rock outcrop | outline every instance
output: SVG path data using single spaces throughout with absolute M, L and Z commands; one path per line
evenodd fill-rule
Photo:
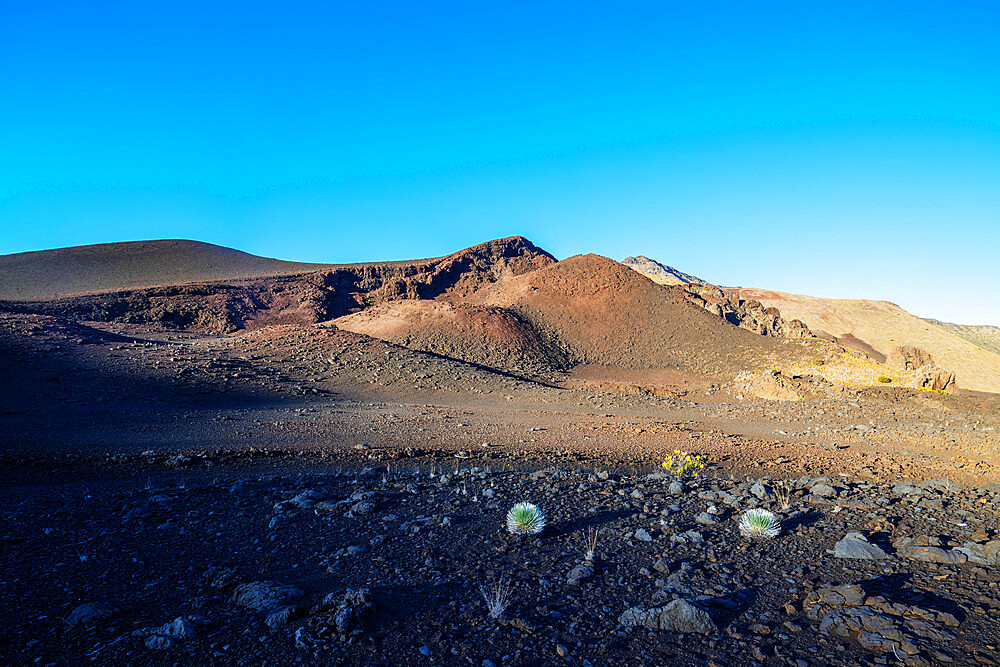
M 924 366 L 933 365 L 933 359 L 929 353 L 919 348 L 911 346 L 895 346 L 886 356 L 886 365 L 894 369 L 902 371 L 909 371 L 916 370 Z
M 446 293 L 464 296 L 504 278 L 520 275 L 555 262 L 554 258 L 521 236 L 487 242 L 438 259 L 348 265 L 289 275 L 130 289 L 60 298 L 46 301 L 2 302 L 0 308 L 13 312 L 46 314 L 74 320 L 162 325 L 171 328 L 230 333 L 243 329 L 275 324 L 310 323 L 329 320 L 383 302 L 404 299 L 433 299 Z
M 810 336 L 811 332 L 800 320 L 785 320 L 778 309 L 772 307 L 766 308 L 758 300 L 741 300 L 734 296 L 726 293 L 718 286 L 707 284 L 689 284 L 684 287 L 688 301 L 735 325 L 749 330 L 763 336 L 794 338 L 804 338 Z

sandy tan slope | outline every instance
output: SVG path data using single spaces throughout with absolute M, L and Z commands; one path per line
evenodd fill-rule
M 291 262 L 257 256 L 229 248 L 191 240 L 154 240 L 90 245 L 5 255 L 0 256 L 0 299 L 19 300 L 47 299 L 72 294 L 118 290 L 139 287 L 298 273 L 323 268 L 328 265 Z
M 929 352 L 937 364 L 955 372 L 960 387 L 981 391 L 1000 392 L 1000 356 L 913 315 L 891 302 L 847 299 L 830 299 L 749 288 L 729 289 L 743 299 L 756 299 L 765 305 L 778 308 L 785 317 L 800 319 L 813 331 L 839 337 L 853 336 L 883 355 L 900 345 L 916 346 Z
M 964 325 L 940 321 L 935 319 L 925 318 L 928 323 L 938 326 L 989 351 L 1000 354 L 1000 327 L 989 325 Z

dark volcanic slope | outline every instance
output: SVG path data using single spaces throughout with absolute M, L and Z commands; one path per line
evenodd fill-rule
M 229 248 L 191 240 L 155 240 L 91 245 L 13 254 L 0 256 L 0 299 L 17 300 L 45 299 L 72 294 L 118 290 L 138 287 L 298 273 L 319 269 L 329 265 L 292 262 L 262 257 Z

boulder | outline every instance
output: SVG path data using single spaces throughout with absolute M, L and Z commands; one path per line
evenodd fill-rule
M 956 387 L 956 378 L 953 372 L 934 366 L 924 366 L 918 370 L 913 383 L 913 388 L 937 391 L 953 391 Z
M 235 604 L 266 614 L 265 622 L 272 630 L 285 624 L 299 607 L 298 603 L 305 594 L 302 590 L 273 581 L 259 581 L 240 585 L 235 589 L 232 600 Z
M 896 555 L 901 558 L 917 561 L 950 565 L 964 564 L 968 559 L 967 554 L 954 550 L 946 550 L 939 547 L 931 546 L 917 546 L 907 546 L 897 549 Z

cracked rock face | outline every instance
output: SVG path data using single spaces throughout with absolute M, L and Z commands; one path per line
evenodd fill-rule
M 312 650 L 329 641 L 342 641 L 352 635 L 362 632 L 365 619 L 375 613 L 375 605 L 369 588 L 348 589 L 342 596 L 332 592 L 310 610 L 310 617 L 305 624 L 297 629 L 294 636 L 296 646 L 303 650 Z
M 825 634 L 853 639 L 866 650 L 881 653 L 891 653 L 908 665 L 930 664 L 922 654 L 931 649 L 937 649 L 955 637 L 943 626 L 958 627 L 959 620 L 950 613 L 892 602 L 881 596 L 867 596 L 861 585 L 851 584 L 818 590 L 807 596 L 803 602 L 803 610 L 808 619 L 819 622 L 819 630 Z
M 710 617 L 706 612 L 682 599 L 677 599 L 662 607 L 656 607 L 644 610 L 638 607 L 627 610 L 619 617 L 619 623 L 626 627 L 644 627 L 680 633 L 713 634 L 717 632 L 717 627 Z

